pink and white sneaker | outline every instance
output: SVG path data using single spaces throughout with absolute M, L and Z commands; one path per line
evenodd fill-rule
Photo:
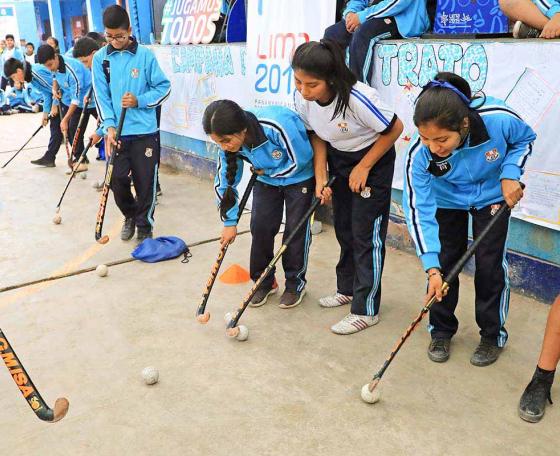
M 331 308 L 341 306 L 347 304 L 352 304 L 352 296 L 343 295 L 337 292 L 333 295 L 323 297 L 319 299 L 319 306 L 326 308 Z
M 339 322 L 331 327 L 331 331 L 336 334 L 343 335 L 353 334 L 368 328 L 378 323 L 379 321 L 379 316 L 366 316 L 349 313 Z

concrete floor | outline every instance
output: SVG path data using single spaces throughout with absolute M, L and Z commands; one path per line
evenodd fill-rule
M 4 367 L 0 366 L 0 419 L 2 424 L 1 455 L 361 455 L 558 455 L 560 412 L 558 405 L 548 407 L 544 421 L 537 425 L 526 424 L 517 417 L 517 402 L 535 367 L 548 308 L 542 304 L 512 293 L 509 322 L 510 342 L 496 365 L 485 368 L 473 368 L 468 360 L 479 339 L 474 317 L 472 279 L 464 276 L 458 315 L 462 325 L 453 343 L 451 360 L 442 366 L 428 361 L 425 351 L 430 338 L 422 325 L 403 348 L 381 382 L 382 400 L 373 406 L 360 401 L 360 388 L 377 370 L 400 335 L 422 306 L 424 276 L 415 257 L 393 250 L 388 252 L 383 282 L 381 324 L 354 336 L 335 336 L 328 327 L 346 314 L 348 308 L 321 309 L 316 299 L 334 289 L 334 267 L 339 252 L 331 227 L 313 240 L 308 273 L 308 294 L 302 306 L 289 311 L 277 308 L 277 297 L 261 309 L 250 309 L 243 318 L 251 332 L 246 343 L 226 339 L 222 314 L 236 307 L 250 286 L 216 284 L 209 303 L 212 318 L 206 327 L 195 322 L 194 313 L 219 245 L 213 243 L 193 248 L 190 264 L 173 261 L 151 265 L 136 262 L 113 267 L 105 279 L 90 273 L 0 294 L 0 324 L 44 397 L 52 405 L 57 396 L 66 396 L 72 405 L 65 420 L 51 425 L 39 421 L 27 406 Z M 52 225 L 55 206 L 66 181 L 63 150 L 54 169 L 39 169 L 28 163 L 44 149 L 28 149 L 0 173 L 0 287 L 128 257 L 134 245 L 118 240 L 121 219 L 111 197 L 104 228 L 112 240 L 105 246 L 96 245 L 93 237 L 99 194 L 90 187 L 93 180 L 102 178 L 103 166 L 94 160 L 87 180 L 73 182 L 62 208 L 63 225 Z M 163 170 L 161 179 L 164 195 L 156 211 L 156 235 L 178 235 L 190 243 L 218 236 L 220 227 L 210 182 Z M 2 163 L 29 137 L 40 120 L 35 114 L 0 117 L 0 159 Z M 223 269 L 236 262 L 248 268 L 249 236 L 241 236 L 228 252 Z M 148 364 L 158 367 L 161 381 L 153 387 L 144 386 L 139 372 Z M 49 133 L 44 129 L 29 146 L 47 145 Z M 559 386 L 553 387 L 553 397 L 560 398 Z

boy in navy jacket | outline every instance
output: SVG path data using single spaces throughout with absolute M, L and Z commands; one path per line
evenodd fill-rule
M 119 5 L 113 5 L 104 10 L 103 19 L 107 39 L 109 45 L 99 50 L 93 57 L 92 77 L 95 101 L 106 139 L 106 145 L 109 153 L 112 146 L 115 154 L 112 187 L 117 205 L 125 217 L 125 221 L 121 234 L 121 240 L 131 240 L 138 226 L 138 241 L 152 237 L 156 196 L 156 179 L 160 153 L 160 148 L 156 110 L 168 97 L 171 90 L 170 83 L 161 69 L 154 55 L 148 48 L 141 46 L 131 34 L 130 21 L 127 12 Z M 122 108 L 128 108 L 118 147 L 115 139 L 116 129 Z M 136 193 L 136 200 L 132 194 L 130 188 L 129 173 L 131 173 Z

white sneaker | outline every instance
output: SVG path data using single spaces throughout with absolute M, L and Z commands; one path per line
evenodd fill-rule
M 344 317 L 341 321 L 331 327 L 332 332 L 336 334 L 345 335 L 352 334 L 361 331 L 378 323 L 379 321 L 379 316 L 366 316 L 358 315 L 350 313 Z
M 351 304 L 352 300 L 352 296 L 343 295 L 337 292 L 333 295 L 323 297 L 319 299 L 319 305 L 322 307 L 329 308 L 336 307 L 347 304 Z

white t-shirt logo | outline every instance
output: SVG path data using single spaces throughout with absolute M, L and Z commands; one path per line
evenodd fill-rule
M 348 133 L 349 129 L 348 127 L 348 123 L 346 122 L 342 122 L 338 123 L 338 125 L 339 128 L 342 133 Z

